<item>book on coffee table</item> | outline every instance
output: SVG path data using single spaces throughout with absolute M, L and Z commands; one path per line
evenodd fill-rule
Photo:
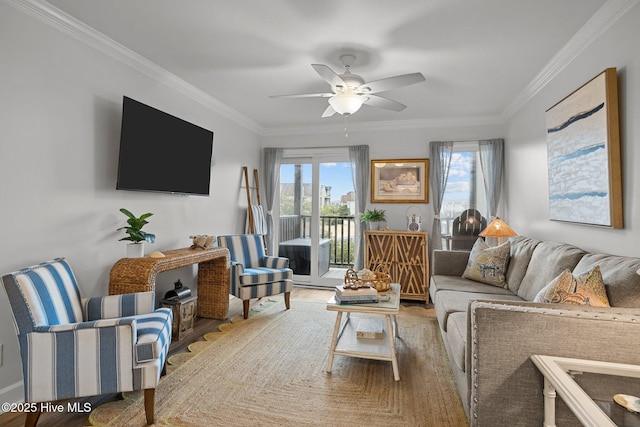
M 378 294 L 377 289 L 370 287 L 363 287 L 355 289 L 352 289 L 343 285 L 339 285 L 335 287 L 336 289 L 336 295 L 341 296 L 359 296 L 357 297 L 364 296 L 377 296 Z
M 377 295 L 371 295 L 349 296 L 341 296 L 336 291 L 335 299 L 338 304 L 361 304 L 378 303 L 380 300 Z

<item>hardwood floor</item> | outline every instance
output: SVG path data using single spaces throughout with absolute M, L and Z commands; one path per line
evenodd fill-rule
M 37 425 L 41 427 L 51 427 L 63 425 L 67 427 L 81 427 L 89 425 L 88 417 L 90 413 L 81 413 L 64 411 L 59 413 L 53 412 L 43 413 Z M 194 323 L 194 332 L 179 342 L 173 342 L 170 347 L 169 356 L 187 351 L 188 345 L 195 341 L 201 340 L 206 333 L 213 331 L 225 321 L 210 319 L 198 318 Z M 296 299 L 316 300 L 325 301 L 329 299 L 333 291 L 331 290 L 307 288 L 294 286 L 291 296 L 292 306 Z M 63 402 L 65 409 L 68 402 L 75 403 L 79 408 L 83 408 L 87 405 L 94 409 L 102 404 L 119 399 L 120 394 L 110 394 Z M 21 413 L 5 413 L 0 416 L 0 426 L 7 427 L 23 427 L 26 416 Z M 231 298 L 230 303 L 229 318 L 242 314 L 242 302 L 236 298 Z M 424 305 L 424 302 L 408 301 L 402 301 L 403 306 L 413 304 Z M 252 300 L 251 305 L 257 304 L 258 300 Z

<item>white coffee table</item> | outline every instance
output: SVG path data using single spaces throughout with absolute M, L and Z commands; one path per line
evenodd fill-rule
M 389 300 L 371 304 L 338 304 L 333 296 L 327 303 L 326 309 L 330 311 L 337 311 L 337 316 L 329 353 L 327 372 L 331 373 L 334 355 L 342 355 L 369 359 L 391 361 L 395 380 L 400 380 L 395 347 L 395 341 L 398 336 L 398 329 L 396 316 L 399 312 L 400 292 L 400 284 L 392 283 L 390 290 L 379 294 L 381 298 L 388 296 Z M 357 317 L 352 318 L 351 313 L 362 313 L 368 315 L 383 315 L 386 319 L 384 330 L 385 337 L 381 339 L 370 339 L 356 338 Z M 346 320 L 342 326 L 342 319 L 343 313 L 347 313 Z
M 555 403 L 556 391 L 584 426 L 603 427 L 610 426 L 615 427 L 616 425 L 606 414 L 571 377 L 570 372 L 585 372 L 627 377 L 640 378 L 640 366 L 589 360 L 539 355 L 534 355 L 530 358 L 544 376 L 544 427 L 555 427 Z

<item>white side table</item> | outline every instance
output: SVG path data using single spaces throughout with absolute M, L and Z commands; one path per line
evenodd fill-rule
M 392 283 L 389 291 L 379 294 L 382 296 L 387 295 L 391 298 L 387 301 L 371 304 L 337 304 L 333 295 L 327 303 L 326 309 L 330 311 L 336 311 L 337 315 L 328 360 L 327 372 L 331 372 L 334 354 L 371 359 L 391 361 L 395 380 L 400 381 L 398 365 L 395 348 L 395 339 L 398 335 L 396 316 L 399 312 L 400 292 L 400 284 Z M 359 313 L 384 315 L 386 320 L 384 329 L 387 339 L 360 339 L 356 338 L 356 321 L 352 322 L 350 313 Z M 343 313 L 347 313 L 345 324 L 341 327 Z
M 555 403 L 556 391 L 584 426 L 600 427 L 617 426 L 605 413 L 570 376 L 570 372 L 585 372 L 636 378 L 640 378 L 640 366 L 588 360 L 539 355 L 534 355 L 530 358 L 544 376 L 544 427 L 555 427 Z

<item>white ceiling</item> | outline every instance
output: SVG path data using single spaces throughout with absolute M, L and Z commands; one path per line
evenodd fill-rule
M 179 77 L 235 110 L 265 132 L 343 123 L 339 115 L 324 119 L 320 117 L 327 104 L 327 98 L 270 99 L 269 95 L 315 92 L 326 92 L 329 87 L 311 67 L 311 63 L 322 63 L 341 73 L 338 57 L 343 53 L 356 53 L 357 59 L 351 70 L 370 81 L 405 73 L 422 72 L 425 82 L 382 94 L 409 106 L 403 112 L 394 112 L 365 106 L 349 119 L 353 122 L 374 122 L 407 121 L 399 123 L 489 123 L 503 120 L 505 115 L 561 51 L 597 12 L 602 13 L 608 0 L 368 0 L 118 0 L 98 1 L 76 0 L 49 0 L 50 4 Z

